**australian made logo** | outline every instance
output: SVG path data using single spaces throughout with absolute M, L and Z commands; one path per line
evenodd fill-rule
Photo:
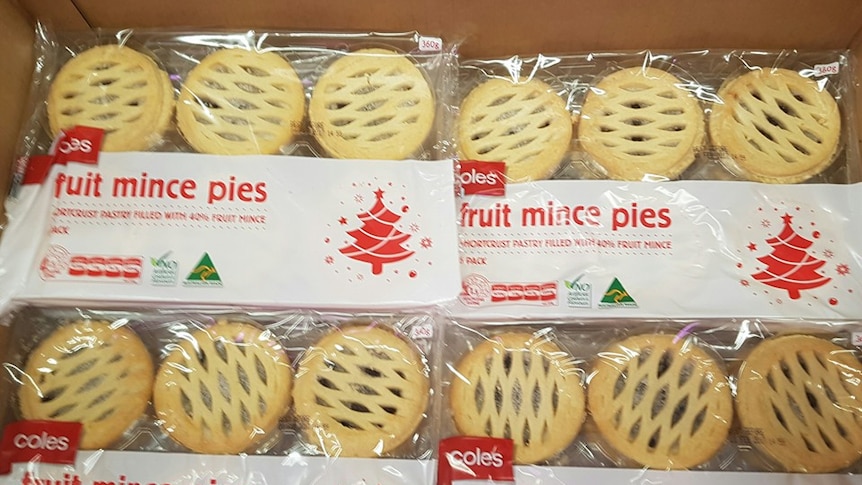
M 598 304 L 598 308 L 635 308 L 638 306 L 635 300 L 631 297 L 618 278 L 615 278 L 605 292 Z
M 581 274 L 572 281 L 564 280 L 564 284 L 568 291 L 567 300 L 568 307 L 573 308 L 592 308 L 592 284 L 587 282 L 582 281 L 584 274 Z
M 190 287 L 222 287 L 223 285 L 217 269 L 208 253 L 204 253 L 198 262 L 183 282 L 183 286 Z
M 157 258 L 150 257 L 150 264 L 152 269 L 151 276 L 151 285 L 156 286 L 176 286 L 179 272 L 179 265 L 177 261 L 170 258 L 171 251 L 168 252 Z

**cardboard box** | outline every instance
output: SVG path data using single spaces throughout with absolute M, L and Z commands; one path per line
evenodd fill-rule
M 372 31 L 419 31 L 465 41 L 460 51 L 465 57 L 490 57 L 516 53 L 571 52 L 635 49 L 686 49 L 708 47 L 744 48 L 851 49 L 857 61 L 862 60 L 862 3 L 857 0 L 825 0 L 818 2 L 799 2 L 728 0 L 721 2 L 680 2 L 676 0 L 655 0 L 649 3 L 614 0 L 599 2 L 552 0 L 543 2 L 491 1 L 400 2 L 396 0 L 378 0 L 373 10 L 360 2 L 346 0 L 283 2 L 269 0 L 246 2 L 187 0 L 182 2 L 161 0 L 120 4 L 103 0 L 0 0 L 0 63 L 4 74 L 0 81 L 0 192 L 8 189 L 11 166 L 25 113 L 32 69 L 33 22 L 39 18 L 59 30 L 95 28 L 161 27 L 170 28 L 239 28 Z M 5 350 L 4 327 L 0 327 L 0 355 Z M 857 96 L 858 109 L 862 109 L 862 96 Z M 857 69 L 856 87 L 862 77 Z M 10 391 L 0 388 L 0 396 Z

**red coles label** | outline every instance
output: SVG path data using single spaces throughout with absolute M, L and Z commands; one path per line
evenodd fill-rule
M 30 157 L 27 163 L 22 182 L 24 184 L 40 184 L 45 180 L 54 164 L 65 165 L 69 162 L 89 164 L 97 164 L 104 135 L 104 131 L 97 128 L 77 126 L 62 132 L 54 143 L 54 150 L 52 155 L 38 155 Z
M 21 421 L 8 424 L 4 430 L 2 442 L 0 446 L 0 474 L 10 473 L 12 463 L 27 462 L 33 460 L 43 463 L 60 464 L 74 464 L 82 427 L 82 423 L 51 421 Z
M 457 481 L 484 481 L 491 480 L 495 482 L 514 482 L 513 455 L 514 457 L 513 441 L 506 439 L 471 437 L 455 437 L 442 440 L 439 445 L 438 475 L 437 480 L 438 485 L 451 485 Z
M 504 162 L 468 161 L 460 161 L 459 180 L 464 195 L 505 196 L 506 185 L 505 170 L 506 166 Z

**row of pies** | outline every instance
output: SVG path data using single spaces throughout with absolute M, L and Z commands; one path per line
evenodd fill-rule
M 770 183 L 801 183 L 829 167 L 839 149 L 841 114 L 834 97 L 817 83 L 788 69 L 757 69 L 726 81 L 717 94 L 721 102 L 712 103 L 708 121 L 692 87 L 664 70 L 640 67 L 620 70 L 605 77 L 589 90 L 578 117 L 573 118 L 565 102 L 550 86 L 537 79 L 516 83 L 500 77 L 484 81 L 467 94 L 458 111 L 456 143 L 461 159 L 505 161 L 509 180 L 519 182 L 549 178 L 557 172 L 575 141 L 608 178 L 623 180 L 676 179 L 693 163 L 708 138 L 725 152 L 732 169 L 746 179 Z M 306 112 L 303 83 L 287 60 L 274 53 L 234 49 L 217 50 L 203 59 L 184 79 L 176 103 L 168 76 L 148 57 L 127 47 L 98 46 L 73 57 L 57 74 L 48 96 L 48 115 L 53 134 L 77 124 L 106 129 L 105 151 L 145 150 L 156 143 L 169 126 L 175 106 L 177 127 L 192 148 L 204 154 L 271 154 L 291 142 L 301 129 Z M 420 69 L 405 56 L 385 49 L 362 49 L 341 57 L 328 67 L 313 89 L 308 108 L 309 129 L 330 157 L 366 159 L 402 159 L 418 154 L 433 128 L 436 108 L 432 90 Z
M 736 416 L 748 441 L 785 471 L 823 474 L 848 467 L 862 456 L 862 366 L 852 352 L 823 339 L 804 335 L 781 336 L 763 341 L 745 359 L 736 378 L 735 413 L 731 381 L 718 360 L 691 338 L 660 334 L 637 335 L 615 343 L 599 352 L 586 380 L 572 357 L 546 336 L 524 333 L 508 333 L 487 339 L 475 347 L 460 363 L 450 391 L 453 418 L 460 433 L 512 438 L 517 463 L 540 463 L 562 452 L 575 440 L 588 413 L 610 452 L 620 454 L 634 464 L 657 469 L 688 469 L 709 461 L 726 445 Z M 581 382 L 588 381 L 586 394 Z
M 369 325 L 348 326 L 328 334 L 306 350 L 295 371 L 281 345 L 271 332 L 249 323 L 223 320 L 208 328 L 177 333 L 175 341 L 165 346 L 166 354 L 157 370 L 145 345 L 128 327 L 90 320 L 66 324 L 44 339 L 28 357 L 23 383 L 18 392 L 20 412 L 25 419 L 80 422 L 83 426 L 80 449 L 102 449 L 114 444 L 146 411 L 151 399 L 157 422 L 165 433 L 182 446 L 196 452 L 214 454 L 237 454 L 253 448 L 272 437 L 281 419 L 292 406 L 309 445 L 327 456 L 376 456 L 386 454 L 412 438 L 424 417 L 430 392 L 427 366 L 415 348 L 384 327 Z
M 732 382 L 718 359 L 691 338 L 654 334 L 632 336 L 599 351 L 587 378 L 572 356 L 544 334 L 510 332 L 494 335 L 471 348 L 454 366 L 448 392 L 449 408 L 459 434 L 508 438 L 515 442 L 515 462 L 525 464 L 544 462 L 563 452 L 576 439 L 589 413 L 607 446 L 639 465 L 661 469 L 690 469 L 708 461 L 726 444 L 736 417 L 751 442 L 782 469 L 795 472 L 823 473 L 847 468 L 862 455 L 862 366 L 853 353 L 817 336 L 794 335 L 771 338 L 753 348 L 737 374 L 735 413 Z M 431 395 L 427 364 L 412 346 L 383 326 L 354 324 L 332 331 L 304 352 L 294 371 L 278 340 L 269 332 L 251 324 L 224 320 L 209 328 L 179 333 L 156 371 L 146 347 L 132 331 L 103 322 L 81 321 L 63 326 L 41 342 L 29 356 L 19 392 L 20 409 L 24 419 L 50 419 L 83 422 L 82 449 L 109 447 L 145 412 L 151 398 L 158 423 L 169 436 L 188 449 L 203 453 L 240 453 L 269 437 L 292 404 L 307 443 L 328 456 L 381 456 L 415 438 Z
M 578 119 L 572 120 L 564 100 L 546 84 L 536 79 L 518 84 L 502 79 L 490 79 L 472 90 L 461 105 L 458 122 L 458 147 L 462 158 L 482 160 L 502 160 L 507 162 L 507 176 L 514 181 L 543 180 L 554 175 L 570 148 L 575 130 L 577 143 L 610 179 L 634 181 L 678 178 L 695 160 L 697 152 L 705 146 L 707 130 L 712 144 L 726 151 L 726 161 L 744 178 L 765 183 L 799 183 L 819 174 L 831 164 L 838 150 L 842 118 L 834 98 L 813 81 L 787 69 L 757 69 L 725 82 L 718 92 L 719 102 L 712 104 L 708 124 L 693 88 L 668 72 L 654 68 L 640 67 L 620 70 L 603 78 L 589 90 Z
M 54 136 L 64 129 L 80 124 L 105 129 L 106 137 L 102 148 L 106 151 L 143 151 L 157 144 L 169 126 L 175 109 L 178 129 L 192 148 L 202 153 L 231 155 L 276 153 L 301 131 L 306 111 L 305 91 L 301 80 L 289 62 L 275 53 L 233 49 L 218 50 L 204 58 L 185 78 L 176 101 L 169 77 L 150 57 L 124 46 L 98 46 L 76 55 L 61 68 L 52 83 L 47 102 L 50 128 Z M 363 49 L 330 64 L 315 86 L 308 107 L 309 122 L 316 139 L 329 155 L 338 158 L 379 159 L 403 159 L 419 151 L 432 128 L 436 108 L 430 87 L 422 72 L 407 57 L 385 49 Z

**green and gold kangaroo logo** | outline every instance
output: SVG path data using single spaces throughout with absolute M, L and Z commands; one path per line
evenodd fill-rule
M 210 282 L 221 281 L 220 276 L 208 253 L 204 253 L 204 254 L 193 270 L 189 274 L 186 279 L 186 281 L 195 281 Z
M 604 307 L 615 306 L 619 306 L 636 307 L 637 305 L 635 301 L 623 286 L 617 277 L 613 281 L 604 294 L 599 306 L 606 306 Z

